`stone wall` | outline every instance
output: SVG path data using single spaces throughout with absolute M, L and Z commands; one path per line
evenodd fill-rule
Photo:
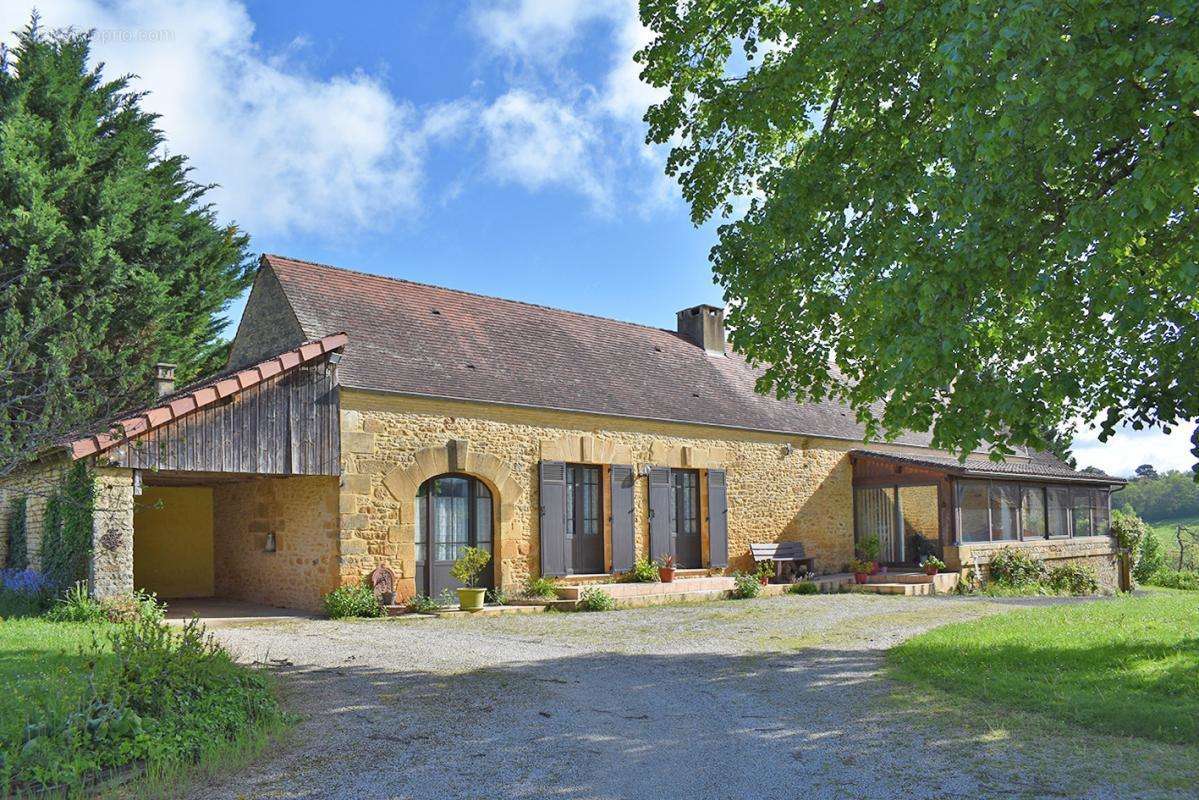
M 30 568 L 40 569 L 41 561 L 42 522 L 47 501 L 59 487 L 65 470 L 69 463 L 64 458 L 47 462 L 39 462 L 19 470 L 0 480 L 0 565 L 7 565 L 7 527 L 11 500 L 23 497 L 26 501 L 26 539 Z
M 297 346 L 306 339 L 303 331 L 275 273 L 269 267 L 259 269 L 239 324 L 238 330 L 231 346 L 228 366 L 237 368 L 275 356 L 284 351 Z
M 498 496 L 496 526 L 496 583 L 511 589 L 539 571 L 537 468 L 542 458 L 579 462 L 727 469 L 730 570 L 750 567 L 750 541 L 803 540 L 820 570 L 837 571 L 852 555 L 852 469 L 847 454 L 857 443 L 690 425 L 377 394 L 343 388 L 341 393 L 343 473 L 340 506 L 342 535 L 341 580 L 356 580 L 380 562 L 392 567 L 410 592 L 414 566 L 412 497 L 422 481 L 446 471 L 464 471 L 482 478 Z M 645 479 L 638 476 L 634 497 L 636 552 L 645 556 L 649 544 Z M 897 446 L 895 452 L 921 452 Z
M 301 476 L 283 478 L 259 478 L 213 486 L 213 508 L 214 585 L 216 595 L 277 606 L 318 611 L 322 596 L 338 584 L 338 478 Z M 275 533 L 276 552 L 265 552 L 267 533 Z
M 134 530 L 133 519 L 135 501 L 133 479 L 133 470 L 121 468 L 98 468 L 95 475 L 95 498 L 93 516 L 93 553 L 90 577 L 91 594 L 95 597 L 126 594 L 134 590 L 133 550 Z
M 988 574 L 988 565 L 992 556 L 1000 550 L 1009 547 L 1028 550 L 1045 562 L 1047 568 L 1070 563 L 1079 563 L 1095 569 L 1102 587 L 1108 590 L 1119 590 L 1119 561 L 1117 544 L 1113 537 L 1086 537 L 1075 539 L 1058 539 L 967 544 L 946 548 L 946 562 L 953 568 L 960 568 L 964 572 L 971 571 L 976 562 L 985 578 Z

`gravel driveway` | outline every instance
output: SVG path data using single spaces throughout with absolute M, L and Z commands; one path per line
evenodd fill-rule
M 304 716 L 294 737 L 250 767 L 193 789 L 193 798 L 741 798 L 1150 797 L 1123 784 L 1128 766 L 1113 762 L 1103 747 L 1080 747 L 1080 741 L 1047 742 L 1031 751 L 985 725 L 948 724 L 899 697 L 880 673 L 885 648 L 937 624 L 1007 610 L 1014 604 L 966 598 L 921 598 L 832 595 L 660 607 L 595 614 L 546 614 L 460 619 L 415 618 L 352 622 L 301 620 L 245 623 L 213 631 L 240 659 L 269 663 L 278 674 L 288 706 Z M 1091 749 L 1095 765 L 1078 753 Z

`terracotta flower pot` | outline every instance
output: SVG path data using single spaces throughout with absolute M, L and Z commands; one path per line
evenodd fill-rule
M 880 571 L 880 565 L 876 562 L 871 562 L 871 568 L 870 575 L 877 575 Z
M 938 574 L 939 570 L 936 566 L 931 565 L 927 565 L 925 568 L 926 575 L 933 576 Z
M 760 585 L 764 586 L 768 585 L 770 580 L 770 575 L 762 574 L 758 576 Z
M 869 573 L 863 572 L 855 572 L 854 575 L 855 582 L 858 584 L 865 584 L 869 576 Z
M 672 567 L 660 567 L 658 571 L 659 575 L 660 581 L 664 583 L 669 583 L 673 582 L 676 570 Z

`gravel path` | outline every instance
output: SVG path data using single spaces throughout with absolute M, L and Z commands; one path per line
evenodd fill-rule
M 973 618 L 1023 604 L 963 598 L 919 598 L 834 595 L 660 607 L 598 614 L 545 614 L 465 619 L 406 619 L 354 622 L 293 620 L 220 627 L 213 632 L 242 659 L 270 664 L 279 674 L 287 705 L 305 716 L 292 740 L 251 767 L 194 789 L 193 798 L 692 798 L 742 798 L 1146 797 L 1095 772 L 1076 754 L 1077 742 L 1051 743 L 1033 760 L 997 736 L 945 725 L 896 701 L 880 672 L 885 648 L 945 621 Z

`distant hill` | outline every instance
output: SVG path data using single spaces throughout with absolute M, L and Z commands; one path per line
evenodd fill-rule
M 1158 474 L 1150 468 L 1144 469 L 1147 474 L 1132 481 L 1124 489 L 1112 495 L 1113 507 L 1126 510 L 1130 507 L 1145 520 L 1152 523 L 1178 519 L 1199 517 L 1199 486 L 1191 472 L 1169 471 Z

